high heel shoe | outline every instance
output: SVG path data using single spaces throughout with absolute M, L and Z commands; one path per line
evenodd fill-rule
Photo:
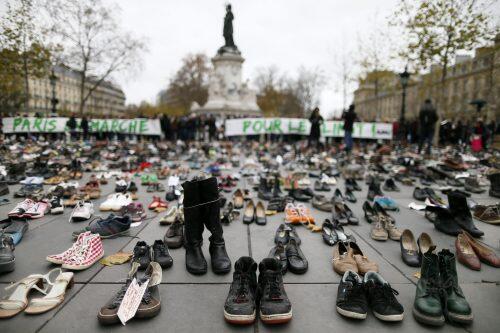
M 74 274 L 71 272 L 62 272 L 59 268 L 59 273 L 54 282 L 48 281 L 48 283 L 52 286 L 49 292 L 44 297 L 36 298 L 31 299 L 28 305 L 24 311 L 27 314 L 39 314 L 47 312 L 55 308 L 63 302 L 67 290 L 72 288 L 74 284 Z

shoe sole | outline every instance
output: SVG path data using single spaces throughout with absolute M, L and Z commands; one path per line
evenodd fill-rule
M 104 254 L 103 252 L 100 256 L 96 257 L 95 261 L 89 264 L 85 265 L 77 265 L 79 266 L 74 265 L 62 264 L 61 268 L 73 270 L 84 270 L 90 267 L 100 260 L 103 256 L 104 258 Z
M 109 325 L 116 324 L 120 322 L 119 318 L 117 314 L 107 315 L 105 315 L 100 312 L 99 312 L 97 316 L 99 323 L 103 325 Z
M 387 241 L 388 239 L 388 237 L 380 237 L 371 235 L 371 238 L 378 241 Z
M 129 234 L 130 229 L 127 229 L 127 230 L 111 235 L 101 236 L 103 235 L 99 236 L 103 239 L 106 239 L 118 237 L 120 236 Z
M 80 222 L 88 220 L 91 217 L 89 216 L 90 217 L 77 216 L 73 216 L 72 219 L 73 222 Z
M 337 306 L 336 308 L 337 312 L 343 316 L 354 319 L 358 319 L 363 320 L 361 319 L 366 319 L 367 315 L 367 313 L 358 313 L 346 310 L 343 309 Z
M 265 315 L 260 312 L 260 318 L 263 323 L 268 324 L 280 324 L 289 322 L 292 318 L 292 310 L 289 311 L 291 312 L 280 314 Z
M 13 260 L 8 262 L 2 263 L 0 263 L 0 273 L 4 273 L 11 272 L 15 270 L 15 257 Z
M 161 302 L 152 307 L 145 309 L 138 310 L 140 309 L 138 309 L 134 317 L 135 318 L 151 318 L 157 316 L 161 310 Z
M 254 323 L 256 318 L 256 311 L 254 310 L 253 314 L 249 315 L 234 315 L 227 313 L 224 309 L 224 317 L 226 321 L 227 322 L 231 324 L 240 325 L 249 325 Z
M 202 270 L 194 270 L 190 268 L 187 266 L 186 265 L 186 270 L 190 273 L 194 275 L 202 275 L 207 273 L 207 268 L 206 268 Z
M 58 260 L 48 257 L 46 257 L 46 260 L 51 263 L 59 265 L 61 265 L 65 262 L 64 261 L 60 260 Z
M 414 316 L 417 321 L 428 325 L 437 326 L 443 326 L 445 323 L 445 319 L 443 314 L 439 317 L 428 316 L 421 313 L 413 307 L 413 314 Z
M 64 208 L 60 207 L 62 208 L 51 209 L 50 213 L 53 215 L 63 214 L 64 212 Z
M 472 323 L 473 319 L 473 314 L 467 315 L 456 314 L 451 312 L 448 312 L 448 316 L 447 316 L 450 321 L 461 324 L 468 324 Z
M 374 316 L 380 320 L 384 321 L 393 322 L 402 321 L 404 317 L 404 312 L 400 314 L 394 315 L 384 315 L 373 311 Z

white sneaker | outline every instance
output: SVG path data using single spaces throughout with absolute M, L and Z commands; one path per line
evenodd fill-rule
M 120 193 L 116 193 L 114 194 L 110 194 L 105 201 L 100 204 L 99 209 L 102 211 L 107 211 L 114 210 L 114 207 L 116 207 L 116 202 L 121 194 Z
M 119 193 L 116 199 L 113 203 L 111 210 L 116 211 L 120 211 L 122 207 L 127 206 L 133 202 L 132 198 L 130 194 L 131 193 L 124 193 L 126 194 Z
M 78 201 L 70 217 L 70 221 L 76 222 L 79 221 L 84 221 L 90 219 L 94 213 L 94 209 L 93 205 L 94 204 L 89 201 Z

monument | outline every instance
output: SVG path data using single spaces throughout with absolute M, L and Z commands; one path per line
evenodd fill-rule
M 219 48 L 216 55 L 211 59 L 213 67 L 209 75 L 209 80 L 208 99 L 206 104 L 201 106 L 194 102 L 190 110 L 197 114 L 204 114 L 208 113 L 224 117 L 231 116 L 249 116 L 258 117 L 262 115 L 261 111 L 256 102 L 256 92 L 249 88 L 248 82 L 242 82 L 242 66 L 244 59 L 234 42 L 233 35 L 233 26 L 232 22 L 234 18 L 233 14 L 231 10 L 231 5 L 226 5 L 226 15 L 224 19 L 223 35 L 225 42 L 223 46 Z

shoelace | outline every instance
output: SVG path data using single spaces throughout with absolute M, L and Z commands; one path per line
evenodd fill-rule
M 373 293 L 377 296 L 375 298 L 378 302 L 394 304 L 397 303 L 396 297 L 394 296 L 399 295 L 399 292 L 391 287 L 389 284 L 385 284 L 381 286 L 379 285 L 375 285 L 372 289 Z
M 89 240 L 83 242 L 80 248 L 76 250 L 70 258 L 69 260 L 74 262 L 77 264 L 81 264 L 86 258 L 87 253 L 89 248 Z
M 356 282 L 352 282 L 352 284 L 347 286 L 346 290 L 347 290 L 348 297 L 350 302 L 355 302 L 357 301 L 362 302 L 362 297 L 360 297 L 365 295 L 366 289 L 363 283 Z
M 248 288 L 247 287 L 249 282 L 248 277 L 246 274 L 238 274 L 238 276 L 235 280 L 236 283 L 238 287 L 236 291 L 236 296 L 233 300 L 237 303 L 241 303 L 247 301 L 248 292 Z
M 124 284 L 115 296 L 111 304 L 110 303 L 110 308 L 114 308 L 119 307 L 124 297 L 129 286 L 129 283 Z
M 282 298 L 282 294 L 281 292 L 279 274 L 273 274 L 268 277 L 269 287 L 269 297 L 273 300 L 281 300 Z

